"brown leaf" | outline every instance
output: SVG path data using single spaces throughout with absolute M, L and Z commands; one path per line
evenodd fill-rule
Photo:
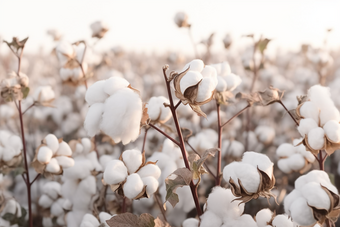
M 139 217 L 131 213 L 122 213 L 124 214 L 119 214 L 114 216 L 109 220 L 106 221 L 107 224 L 111 227 L 155 227 L 155 224 L 154 219 L 150 214 L 144 213 L 146 214 L 141 214 Z
M 193 160 L 191 164 L 191 170 L 193 174 L 193 179 L 199 179 L 199 183 L 201 179 L 201 175 L 207 173 L 207 172 L 203 165 L 204 163 L 207 159 L 210 156 L 214 157 L 216 152 L 220 150 L 216 148 L 212 148 L 207 150 L 206 150 L 201 157 L 200 156 L 199 158 L 197 154 L 195 160 Z M 196 158 L 198 157 L 198 159 Z
M 192 130 L 191 130 L 187 128 L 181 128 L 182 134 L 185 142 L 187 142 L 190 136 L 192 136 Z
M 166 222 L 166 221 L 159 217 L 158 217 L 154 220 L 155 226 L 156 227 L 171 227 L 169 223 Z
M 275 102 L 280 102 L 284 94 L 284 91 L 280 91 L 280 90 L 271 86 L 269 88 L 263 91 L 256 92 L 249 94 L 242 93 L 238 93 L 236 96 L 236 98 L 244 99 L 251 105 L 255 105 L 266 106 L 271 104 Z
M 19 50 L 23 48 L 29 37 L 26 38 L 20 41 L 19 40 L 17 37 L 13 37 L 11 42 L 10 43 L 6 41 L 4 41 L 9 47 L 9 48 L 17 53 L 18 51 Z
M 223 105 L 227 105 L 234 102 L 233 97 L 234 99 L 234 94 L 232 92 L 228 91 L 223 91 L 225 92 L 215 92 L 215 96 L 214 96 L 216 101 L 217 101 L 218 104 Z

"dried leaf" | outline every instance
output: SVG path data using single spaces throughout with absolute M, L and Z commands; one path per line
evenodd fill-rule
M 264 39 L 262 39 L 258 41 L 257 46 L 260 52 L 263 54 L 265 50 L 266 49 L 268 44 L 271 40 L 266 38 Z
M 234 102 L 233 97 L 234 99 L 234 94 L 232 92 L 228 91 L 223 91 L 225 92 L 215 92 L 215 96 L 214 96 L 216 101 L 217 101 L 218 104 L 222 105 L 226 105 L 230 104 Z
M 182 187 L 186 185 L 190 185 L 190 183 L 192 179 L 192 173 L 189 169 L 185 168 L 180 168 L 176 170 L 173 173 L 165 179 L 166 189 L 167 192 L 166 197 L 166 201 L 163 206 L 165 210 L 166 208 L 166 202 L 168 201 L 174 207 L 179 201 L 178 195 L 176 194 L 176 190 L 178 187 Z
M 146 214 L 141 214 L 139 217 L 131 213 L 122 213 L 124 214 L 119 214 L 114 216 L 109 220 L 106 221 L 107 224 L 111 227 L 155 227 L 155 224 L 154 219 L 150 214 L 144 213 Z
M 166 221 L 159 217 L 158 217 L 154 220 L 155 226 L 156 227 L 171 227 L 169 223 L 166 222 Z
M 280 102 L 284 94 L 284 91 L 280 91 L 280 90 L 271 86 L 269 88 L 263 91 L 251 93 L 252 94 L 238 93 L 236 96 L 236 98 L 245 99 L 249 104 L 250 105 L 255 105 L 266 106 L 271 104 L 275 102 Z
M 26 38 L 20 41 L 19 40 L 17 37 L 13 37 L 12 40 L 12 42 L 10 43 L 6 41 L 4 41 L 9 47 L 9 48 L 17 53 L 18 53 L 18 51 L 24 47 L 29 37 Z
M 140 125 L 143 126 L 148 124 L 149 115 L 148 114 L 148 108 L 146 106 L 147 103 L 143 103 L 142 112 L 142 116 L 141 120 Z
M 23 99 L 24 99 L 28 96 L 30 89 L 29 87 L 23 87 L 22 86 L 21 91 L 23 95 Z
M 194 180 L 199 179 L 199 183 L 201 179 L 201 175 L 207 173 L 207 172 L 203 165 L 204 163 L 207 159 L 210 156 L 214 157 L 216 152 L 220 150 L 216 148 L 212 148 L 205 151 L 201 157 L 195 154 L 196 156 L 196 158 L 192 161 L 191 166 L 191 170 L 193 174 L 193 178 Z M 197 158 L 198 156 L 198 160 Z

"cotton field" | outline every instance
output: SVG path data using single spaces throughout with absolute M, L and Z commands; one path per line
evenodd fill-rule
M 296 40 L 297 49 L 282 51 L 280 40 L 259 30 L 235 36 L 232 29 L 222 29 L 196 36 L 205 23 L 183 10 L 179 10 L 175 1 L 176 9 L 170 16 L 167 12 L 158 20 L 171 22 L 173 41 L 168 41 L 169 46 L 156 52 L 126 48 L 126 43 L 134 43 L 128 38 L 119 42 L 110 39 L 116 35 L 121 38 L 120 27 L 131 22 L 100 19 L 101 12 L 94 12 L 99 19 L 88 23 L 77 20 L 77 26 L 72 28 L 79 38 L 75 39 L 52 26 L 44 30 L 46 45 L 39 51 L 35 33 L 24 35 L 0 33 L 0 227 L 324 227 L 339 226 L 340 204 L 340 61 L 339 40 L 335 29 L 324 26 L 319 45 Z M 140 39 L 146 35 L 157 47 L 156 36 L 142 33 Z M 85 11 L 88 6 L 99 7 L 93 2 L 78 6 Z M 216 17 L 208 18 L 209 12 L 204 12 L 205 20 L 213 24 Z M 203 2 L 208 7 L 218 7 L 217 2 Z M 188 44 L 182 52 L 180 44 L 182 38 Z M 151 2 L 144 6 L 147 13 L 152 11 Z M 203 6 L 198 3 L 192 7 L 203 11 Z

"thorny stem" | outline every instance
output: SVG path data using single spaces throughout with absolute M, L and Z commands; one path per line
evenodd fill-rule
M 155 194 L 154 192 L 154 197 L 161 212 L 164 220 L 165 221 L 167 222 L 166 215 L 165 216 L 165 211 L 159 199 L 159 193 L 157 190 Z
M 173 118 L 176 128 L 178 136 L 180 141 L 178 146 L 181 149 L 182 155 L 186 168 L 190 170 L 190 167 L 185 147 L 185 145 L 183 137 L 179 123 L 177 116 L 176 110 L 174 105 L 172 96 L 171 92 L 170 83 L 172 81 L 168 81 L 168 79 L 166 73 L 167 67 L 163 67 L 163 73 L 166 84 L 168 95 L 170 101 L 170 105 L 169 107 L 172 113 Z M 197 213 L 198 217 L 202 215 L 202 211 L 199 204 L 197 191 L 194 184 L 192 180 L 191 179 L 190 185 L 191 193 L 192 193 L 196 208 Z
M 153 128 L 162 134 L 169 139 L 178 146 L 180 146 L 178 141 L 177 141 L 174 139 L 169 135 L 160 129 L 156 126 L 150 123 L 149 122 L 149 126 Z
M 146 144 L 147 133 L 149 129 L 147 126 L 145 129 L 145 132 L 143 142 L 142 148 L 141 152 L 143 153 L 144 152 L 145 142 Z
M 196 45 L 193 39 L 192 30 L 191 31 L 191 27 L 192 26 L 188 27 L 188 31 L 191 43 L 192 43 L 194 49 L 195 57 L 196 58 L 198 58 L 198 53 Z
M 216 181 L 215 185 L 218 186 L 221 184 L 221 179 L 220 175 L 221 171 L 221 161 L 222 157 L 221 156 L 222 138 L 222 131 L 223 129 L 221 124 L 220 109 L 220 104 L 217 103 L 217 100 L 216 102 L 217 109 L 218 127 L 218 153 L 217 168 L 216 177 Z
M 290 112 L 282 102 L 283 101 L 279 101 L 279 102 L 286 111 L 294 121 L 295 122 L 298 127 L 299 125 L 299 124 L 292 114 Z

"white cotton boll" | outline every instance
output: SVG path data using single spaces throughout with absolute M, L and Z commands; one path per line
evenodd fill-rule
M 74 160 L 71 158 L 64 156 L 58 156 L 54 158 L 58 161 L 58 162 L 60 166 L 64 168 L 68 168 L 74 166 Z
M 150 177 L 146 177 L 142 178 L 143 184 L 147 186 L 146 188 L 146 192 L 148 196 L 151 196 L 157 189 L 159 185 L 158 181 L 153 177 L 151 175 Z
M 51 181 L 53 182 L 47 182 L 47 183 L 43 185 L 43 193 L 48 195 L 48 196 L 54 200 L 56 200 L 60 194 L 61 192 L 61 185 L 57 182 Z
M 276 151 L 276 155 L 280 157 L 288 157 L 294 154 L 295 152 L 295 147 L 291 144 L 287 143 L 283 143 L 285 144 L 282 144 L 278 147 Z
M 307 201 L 308 205 L 315 207 L 318 209 L 322 209 L 329 210 L 330 208 L 330 200 L 328 194 L 322 188 L 320 184 L 315 182 L 310 182 L 303 186 L 300 190 L 301 191 L 303 196 Z
M 47 146 L 43 146 L 39 148 L 37 158 L 38 161 L 43 164 L 46 164 L 50 162 L 53 155 L 53 154 L 52 150 L 48 147 Z
M 127 198 L 132 199 L 133 199 L 142 191 L 144 186 L 143 182 L 141 178 L 138 174 L 134 173 L 130 175 L 129 175 L 123 187 L 124 194 Z
M 290 220 L 288 216 L 284 215 L 279 215 L 275 216 L 275 217 L 272 222 L 272 226 L 275 227 L 294 227 L 294 223 Z
M 256 215 L 255 220 L 256 218 L 256 222 L 258 226 L 259 227 L 266 227 L 268 222 L 270 222 L 271 219 L 273 214 L 271 210 L 267 209 L 263 209 L 259 211 Z
M 42 225 L 45 227 L 52 227 L 54 225 L 52 221 L 52 218 L 47 217 L 43 217 L 42 221 Z M 1 221 L 0 223 L 1 225 Z
M 62 198 L 58 199 L 56 202 L 55 201 L 51 207 L 51 214 L 56 217 L 61 215 L 65 212 L 64 211 L 62 207 L 62 203 L 64 199 Z
M 182 224 L 183 227 L 198 227 L 199 223 L 199 220 L 198 220 L 194 218 L 189 218 L 185 220 L 184 221 Z
M 318 127 L 309 131 L 308 136 L 308 143 L 312 149 L 313 148 L 315 150 L 319 150 L 323 148 L 324 147 L 325 139 L 325 133 L 323 129 L 319 127 Z
M 113 157 L 110 155 L 101 155 L 99 159 L 99 162 L 103 169 L 105 169 L 108 163 L 112 160 L 113 160 Z
M 301 136 L 303 136 L 307 135 L 309 131 L 313 129 L 318 127 L 318 125 L 316 121 L 314 119 L 310 118 L 304 118 L 306 119 L 301 119 L 298 127 L 297 128 Z
M 261 142 L 266 144 L 271 142 L 275 137 L 275 131 L 272 127 L 263 125 L 259 125 L 255 130 L 255 134 L 256 134 L 258 138 Z
M 40 206 L 44 208 L 48 208 L 52 206 L 50 205 L 52 205 L 54 201 L 48 196 L 45 194 L 43 194 L 39 199 L 38 203 L 39 203 Z
M 148 164 L 143 167 L 137 172 L 141 178 L 147 177 L 150 176 L 155 177 L 153 178 L 157 179 L 160 177 L 161 173 L 161 172 L 160 168 L 156 165 L 152 164 Z
M 108 135 L 117 143 L 121 141 L 125 145 L 130 142 L 135 140 L 139 137 L 140 122 L 142 115 L 142 102 L 138 94 L 132 90 L 128 88 L 124 88 L 116 92 L 115 95 L 111 96 L 106 100 L 104 110 L 103 117 L 102 121 L 100 125 L 101 130 Z
M 88 88 L 87 93 L 86 91 L 85 99 L 88 104 L 91 105 L 95 103 L 104 103 L 107 98 L 109 97 L 104 91 L 105 81 L 103 80 L 96 82 Z
M 319 109 L 315 104 L 314 102 L 308 101 L 303 103 L 299 110 L 301 116 L 305 118 L 312 118 L 317 124 L 319 121 Z
M 83 151 L 84 153 L 88 153 L 92 151 L 91 150 L 92 144 L 90 139 L 88 138 L 83 138 L 81 139 L 81 143 L 83 146 Z
M 80 227 L 96 227 L 100 225 L 99 221 L 91 214 L 85 214 L 80 225 Z
M 329 105 L 331 106 L 327 106 L 321 109 L 320 116 L 320 123 L 322 127 L 326 123 L 331 120 L 336 120 L 334 121 L 339 122 L 340 120 L 340 114 L 338 110 L 334 105 Z
M 16 154 L 17 152 L 11 147 L 5 147 L 3 150 L 3 152 L 2 157 L 3 161 L 7 162 L 13 159 L 13 158 Z
M 95 136 L 96 133 L 99 132 L 100 124 L 102 116 L 104 109 L 104 104 L 102 103 L 96 103 L 92 105 L 89 107 L 84 123 L 84 127 L 87 132 L 88 136 L 92 137 Z
M 245 163 L 241 163 L 241 169 L 235 170 L 236 175 L 238 179 L 240 179 L 245 190 L 246 190 L 251 193 L 256 193 L 260 184 L 260 177 L 258 172 L 256 168 L 253 166 L 249 164 Z
M 278 160 L 277 164 L 279 169 L 283 172 L 287 174 L 291 172 L 292 170 L 289 165 L 290 163 L 289 164 L 289 159 L 287 158 L 283 159 Z
M 207 77 L 204 77 L 198 87 L 198 93 L 196 99 L 197 102 L 203 102 L 207 100 L 212 96 L 217 84 L 215 81 L 215 78 Z
M 57 151 L 59 147 L 59 143 L 58 139 L 55 135 L 51 134 L 48 134 L 44 139 L 46 143 L 47 146 L 52 150 L 53 154 Z
M 228 91 L 232 91 L 236 89 L 242 82 L 242 78 L 241 80 L 240 76 L 236 75 L 232 73 L 227 76 L 225 77 L 224 78 L 227 84 L 227 89 Z
M 200 72 L 202 71 L 204 67 L 204 63 L 203 61 L 199 59 L 196 59 L 194 60 L 189 63 L 185 65 L 182 71 L 184 71 L 190 66 L 189 72 L 190 71 L 195 71 Z
M 160 97 L 152 97 L 149 101 L 146 106 L 148 109 L 148 113 L 149 117 L 151 120 L 155 120 L 166 121 L 170 119 L 172 115 L 171 116 L 171 112 L 170 108 L 166 107 L 162 104 L 167 103 L 169 104 L 169 100 L 163 96 L 158 96 Z
M 293 171 L 298 171 L 302 169 L 305 166 L 306 162 L 304 158 L 301 154 L 295 154 L 291 156 L 287 159 L 287 160 L 289 164 L 290 169 L 295 170 Z
M 135 172 L 141 165 L 143 160 L 143 156 L 139 150 L 127 150 L 123 152 L 122 157 L 123 161 L 125 164 L 130 174 Z
M 220 227 L 222 224 L 222 219 L 212 212 L 208 210 L 200 217 L 201 220 L 200 227 Z
M 46 102 L 50 101 L 55 98 L 55 94 L 51 87 L 49 86 L 41 86 L 37 88 L 33 95 L 33 97 L 34 101 L 41 102 Z
M 17 208 L 17 204 L 15 200 L 13 199 L 11 199 L 7 201 L 5 206 L 2 212 L 4 214 L 8 213 L 12 214 L 16 214 Z
M 236 158 L 241 158 L 243 153 L 244 153 L 245 149 L 243 144 L 241 142 L 234 140 L 229 143 L 231 143 L 229 147 L 228 153 L 230 155 Z M 226 148 L 227 150 L 228 148 L 228 147 Z
M 269 177 L 271 180 L 273 173 L 273 165 L 274 165 L 268 157 L 268 156 L 256 152 L 248 151 L 249 152 L 245 152 L 242 159 L 242 163 L 248 163 L 266 173 Z
M 210 77 L 215 78 L 215 84 L 217 84 L 217 73 L 215 68 L 211 66 L 207 65 L 208 66 L 205 66 L 203 70 L 201 72 L 202 76 L 205 77 Z
M 60 68 L 59 72 L 60 78 L 61 76 L 62 81 L 68 81 L 72 75 L 72 70 L 71 70 L 67 68 Z
M 48 172 L 53 173 L 59 173 L 60 171 L 60 166 L 58 162 L 55 158 L 52 158 L 48 164 L 46 165 L 46 169 L 44 169 Z
M 216 91 L 221 92 L 226 91 L 227 89 L 227 83 L 221 76 L 217 76 L 217 78 L 218 82 L 216 87 Z
M 70 200 L 68 199 L 64 199 L 64 201 L 62 205 L 63 209 L 67 210 L 71 210 L 72 206 L 72 204 Z
M 287 195 L 284 199 L 284 209 L 285 213 L 286 213 L 291 216 L 290 209 L 290 208 L 294 201 L 295 201 L 299 198 L 302 197 L 302 193 L 298 190 L 296 189 L 295 188 L 292 192 Z
M 231 179 L 236 183 L 234 184 L 239 185 L 238 183 L 238 179 L 236 174 L 236 170 L 241 168 L 241 166 L 240 162 L 232 162 L 224 167 L 223 172 L 223 178 L 227 183 Z
M 330 90 L 328 87 L 324 87 L 320 85 L 314 85 L 309 89 L 307 94 L 308 98 L 318 106 L 322 106 L 326 99 L 326 101 L 330 99 L 331 95 Z
M 305 226 L 309 226 L 315 224 L 316 222 L 313 215 L 312 208 L 309 207 L 306 200 L 305 199 L 300 197 L 301 198 L 297 198 L 291 205 L 289 209 L 290 209 L 290 213 L 293 220 L 295 222 L 300 225 Z
M 224 225 L 220 226 L 223 227 L 236 227 L 234 226 L 241 227 L 258 227 L 256 223 L 252 217 L 253 216 L 247 215 L 249 214 L 245 214 L 235 219 L 231 219 L 225 218 L 223 219 Z
M 332 142 L 339 143 L 340 141 L 340 126 L 339 122 L 338 122 L 334 120 L 329 120 L 323 127 L 324 131 L 327 136 Z
M 101 223 L 105 223 L 107 226 L 106 221 L 111 219 L 113 216 L 108 213 L 104 212 L 100 212 L 99 215 L 99 219 Z
M 119 160 L 111 160 L 107 165 L 104 172 L 103 177 L 105 182 L 110 185 L 117 184 L 125 180 L 128 175 L 127 169 L 123 162 Z
M 59 149 L 57 150 L 56 155 L 71 156 L 72 156 L 72 151 L 69 145 L 64 141 L 62 141 L 59 145 Z
M 59 216 L 58 215 L 56 222 L 59 226 L 65 226 L 66 225 L 65 221 L 64 217 L 65 219 L 65 215 L 63 214 Z
M 113 76 L 115 77 L 111 77 L 105 81 L 104 90 L 105 93 L 109 95 L 113 95 L 117 90 L 122 89 L 128 87 L 130 83 L 125 79 L 121 77 Z
M 185 76 L 184 75 L 180 81 L 180 89 L 182 93 L 183 95 L 185 91 L 188 87 L 189 87 L 193 86 L 199 83 L 203 78 L 203 77 L 200 72 L 192 71 L 188 71 Z

